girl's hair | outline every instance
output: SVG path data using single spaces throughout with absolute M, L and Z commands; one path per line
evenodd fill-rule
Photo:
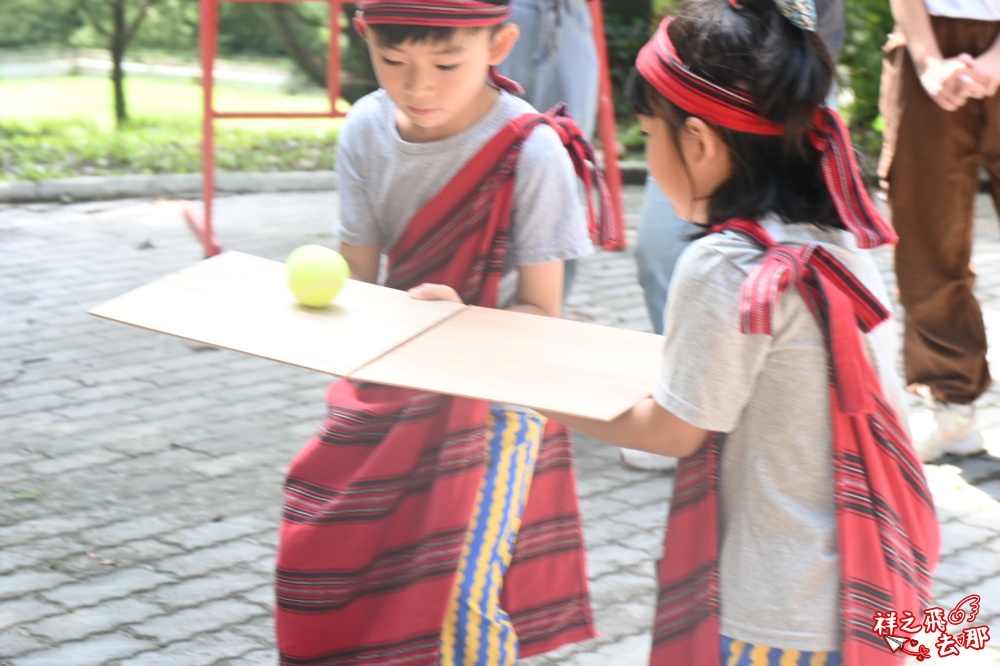
M 756 220 L 773 213 L 786 223 L 812 223 L 822 227 L 843 228 L 823 178 L 819 153 L 806 137 L 815 109 L 824 104 L 833 82 L 834 66 L 828 51 L 816 33 L 802 30 L 783 17 L 772 0 L 742 0 L 740 9 L 723 0 L 688 0 L 669 26 L 669 35 L 682 61 L 696 74 L 719 85 L 740 89 L 750 94 L 764 118 L 785 125 L 786 131 L 781 137 L 742 133 L 710 123 L 728 148 L 732 163 L 732 175 L 710 196 L 707 225 L 742 216 Z M 634 69 L 626 85 L 625 95 L 635 113 L 664 119 L 680 156 L 680 135 L 690 114 L 666 99 Z
M 448 42 L 458 30 L 464 30 L 472 32 L 488 30 L 492 33 L 496 31 L 499 26 L 494 26 L 489 28 L 477 27 L 463 28 L 455 27 L 401 24 L 375 24 L 368 27 L 377 37 L 382 46 L 391 48 L 407 42 Z M 510 0 L 480 0 L 494 5 L 505 5 L 510 4 Z

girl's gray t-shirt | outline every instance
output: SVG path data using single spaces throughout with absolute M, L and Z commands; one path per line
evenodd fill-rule
M 659 404 L 687 422 L 707 430 L 727 433 L 720 471 L 720 564 L 721 630 L 724 636 L 754 644 L 808 651 L 840 650 L 838 599 L 839 577 L 827 357 L 820 330 L 802 296 L 791 287 L 778 298 L 772 336 L 740 333 L 740 289 L 751 268 L 761 260 L 761 249 L 740 234 L 725 231 L 696 240 L 682 255 L 673 278 L 665 320 L 665 354 L 654 397 Z M 858 249 L 850 233 L 804 225 L 785 225 L 775 220 L 762 223 L 777 242 L 795 246 L 817 242 L 834 254 L 884 305 L 890 303 L 882 277 L 869 253 Z M 903 383 L 896 369 L 898 335 L 891 319 L 867 335 L 867 352 L 881 380 L 885 397 L 905 416 Z
M 395 106 L 383 89 L 359 99 L 352 108 L 339 138 L 337 168 L 342 212 L 335 231 L 341 242 L 361 246 L 379 245 L 385 253 L 393 247 L 416 212 L 454 178 L 461 168 L 507 123 L 525 113 L 536 112 L 528 103 L 502 91 L 491 109 L 469 129 L 441 140 L 422 143 L 408 143 L 399 136 L 394 117 Z M 548 126 L 537 127 L 524 143 L 516 170 L 510 241 L 501 292 L 501 308 L 511 304 L 516 287 L 514 267 L 582 257 L 593 252 L 572 163 L 556 132 Z

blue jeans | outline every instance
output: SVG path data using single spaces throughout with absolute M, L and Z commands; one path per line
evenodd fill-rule
M 571 115 L 587 137 L 592 136 L 596 124 L 599 78 L 599 66 L 590 12 L 586 0 L 513 0 L 511 21 L 521 29 L 520 37 L 511 53 L 499 67 L 501 73 L 521 84 L 525 90 L 523 97 L 538 110 L 544 112 L 559 102 L 565 102 Z
M 538 111 L 545 112 L 560 102 L 565 102 L 569 113 L 586 137 L 592 137 L 596 123 L 599 87 L 599 65 L 590 12 L 586 0 L 512 0 L 512 22 L 520 28 L 520 37 L 508 57 L 498 68 L 501 74 L 520 83 L 525 90 L 523 97 Z M 565 261 L 564 298 L 569 296 L 577 270 L 577 259 Z
M 679 258 L 689 243 L 689 238 L 699 230 L 697 226 L 680 218 L 667 198 L 651 177 L 647 177 L 639 221 L 636 245 L 636 255 L 639 283 L 643 291 L 647 309 L 654 331 L 659 334 L 663 332 L 663 320 L 672 274 Z

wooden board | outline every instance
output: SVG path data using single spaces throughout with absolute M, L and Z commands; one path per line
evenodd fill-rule
M 591 324 L 437 301 L 416 301 L 404 292 L 350 280 L 330 307 L 315 309 L 299 305 L 286 285 L 284 264 L 236 252 L 229 252 L 188 267 L 89 310 L 96 316 L 337 376 L 519 405 L 609 421 L 649 394 L 660 366 L 661 336 Z
M 515 404 L 602 420 L 611 420 L 650 394 L 659 370 L 663 338 L 658 335 L 534 315 L 469 306 L 455 316 L 352 373 L 354 379 Z
M 89 310 L 90 314 L 135 326 L 343 377 L 461 310 L 464 306 L 448 302 L 415 301 L 407 293 L 349 280 L 333 304 L 325 308 L 309 308 L 298 304 L 287 286 L 285 265 L 277 262 L 237 252 L 227 252 L 181 270 Z

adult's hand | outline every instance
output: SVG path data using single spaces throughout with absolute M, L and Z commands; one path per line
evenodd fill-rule
M 967 75 L 974 79 L 985 91 L 985 97 L 992 97 L 1000 88 L 1000 48 L 994 48 L 975 58 L 965 54 L 958 57 L 969 69 Z
M 954 111 L 962 107 L 969 98 L 982 98 L 987 96 L 987 89 L 978 76 L 974 75 L 969 62 L 970 56 L 963 54 L 956 57 L 941 59 L 934 57 L 927 57 L 919 76 L 922 85 L 927 93 L 939 106 L 948 111 Z

